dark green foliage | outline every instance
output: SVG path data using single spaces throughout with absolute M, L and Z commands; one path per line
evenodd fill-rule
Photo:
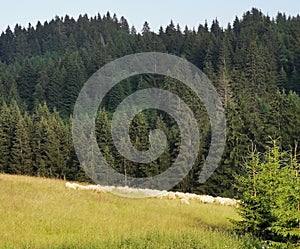
M 12 142 L 12 146 L 10 154 L 10 172 L 16 174 L 24 174 L 28 175 L 32 174 L 32 163 L 33 165 L 32 156 L 32 151 L 30 146 L 31 126 L 31 119 L 26 113 L 24 117 L 19 117 L 18 123 L 16 124 L 15 131 Z
M 39 77 L 35 67 L 31 64 L 33 63 L 26 59 L 18 77 L 17 82 L 18 89 L 21 99 L 25 102 L 29 109 L 30 110 L 32 110 L 34 105 L 34 97 L 33 99 L 38 78 Z
M 132 144 L 138 149 L 146 151 L 149 145 L 148 136 L 150 130 L 158 128 L 163 130 L 168 139 L 167 149 L 158 159 L 150 164 L 137 164 L 123 158 L 113 145 L 110 133 L 110 119 L 116 107 L 132 92 L 146 88 L 156 87 L 170 91 L 180 96 L 191 109 L 196 117 L 201 138 L 198 157 L 192 170 L 175 189 L 185 191 L 227 196 L 239 196 L 233 175 L 241 175 L 245 173 L 240 167 L 244 162 L 244 158 L 249 150 L 248 146 L 252 141 L 260 153 L 265 151 L 270 137 L 279 137 L 283 150 L 289 150 L 291 145 L 299 142 L 300 112 L 300 72 L 300 17 L 287 17 L 280 12 L 274 20 L 254 8 L 226 28 L 220 27 L 218 20 L 214 20 L 211 26 L 207 23 L 191 30 L 187 27 L 183 29 L 171 21 L 167 27 L 160 29 L 158 34 L 151 30 L 151 24 L 145 22 L 141 32 L 137 32 L 135 27 L 129 28 L 127 20 L 108 13 L 90 18 L 86 15 L 82 15 L 76 20 L 68 16 L 55 18 L 51 21 L 24 28 L 17 25 L 12 29 L 8 28 L 0 37 L 0 95 L 1 99 L 0 134 L 0 172 L 17 173 L 81 180 L 88 180 L 78 162 L 72 142 L 70 115 L 79 92 L 85 81 L 102 66 L 118 57 L 138 52 L 157 51 L 170 53 L 186 58 L 205 72 L 216 87 L 226 112 L 227 122 L 227 141 L 223 158 L 217 170 L 206 183 L 200 185 L 197 179 L 202 169 L 210 144 L 210 124 L 205 108 L 192 91 L 173 79 L 151 75 L 141 75 L 129 78 L 118 84 L 109 92 L 100 107 L 106 111 L 101 111 L 96 122 L 98 142 L 101 150 L 107 159 L 117 171 L 129 175 L 142 177 L 159 174 L 167 169 L 177 157 L 181 140 L 178 127 L 174 119 L 167 114 L 152 109 L 138 115 L 131 125 Z
M 64 107 L 65 115 L 69 115 L 73 112 L 73 107 L 83 84 L 85 80 L 85 71 L 83 63 L 79 54 L 77 53 L 71 53 L 67 52 L 64 56 L 62 60 L 62 67 L 66 70 L 66 74 L 64 80 L 64 88 L 63 103 Z
M 3 104 L 1 108 L 0 131 L 0 148 L 1 152 L 0 163 L 0 168 L 1 172 L 8 172 L 8 166 L 10 153 L 11 145 L 12 132 L 11 129 L 12 125 L 10 122 L 10 111 L 7 105 Z
M 26 112 L 22 115 L 15 101 L 8 106 L 4 103 L 1 108 L 0 129 L 0 148 L 1 152 L 0 165 L 0 172 L 7 173 L 17 174 L 36 175 L 46 177 L 51 177 L 74 180 L 89 180 L 79 167 L 78 161 L 75 157 L 72 143 L 70 125 L 63 122 L 57 111 L 50 112 L 46 104 L 37 106 L 33 115 L 30 115 Z
M 243 193 L 239 210 L 242 217 L 242 221 L 236 223 L 241 231 L 247 233 L 251 233 L 264 239 L 270 240 L 279 243 L 291 244 L 290 249 L 293 244 L 299 244 L 300 238 L 300 210 L 299 165 L 297 162 L 297 147 L 291 152 L 286 153 L 281 151 L 275 139 L 272 144 L 264 154 L 258 154 L 253 146 L 252 151 L 249 159 L 245 166 L 245 175 L 238 177 L 239 185 L 239 190 Z

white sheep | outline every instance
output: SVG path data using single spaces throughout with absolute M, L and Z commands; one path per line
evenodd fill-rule
M 173 200 L 176 199 L 176 196 L 174 192 L 168 192 L 168 195 L 167 196 L 169 200 Z
M 80 185 L 78 183 L 78 189 L 81 190 L 89 190 L 88 186 Z
M 225 200 L 221 197 L 216 197 L 215 199 L 215 203 L 222 205 L 225 205 Z
M 201 195 L 199 199 L 200 199 L 200 202 L 210 204 L 214 203 L 215 199 L 214 197 L 207 195 Z
M 149 189 L 138 189 L 127 187 L 129 186 L 123 187 L 108 186 L 92 185 L 82 185 L 75 183 L 66 182 L 65 184 L 67 188 L 77 190 L 75 189 L 84 190 L 88 190 L 95 191 L 99 193 L 111 192 L 115 190 L 122 193 L 139 194 L 144 193 L 148 196 L 151 196 L 155 198 L 161 199 L 166 196 L 169 200 L 173 200 L 177 198 L 180 199 L 180 204 L 190 205 L 189 200 L 197 200 L 203 203 L 210 203 L 208 204 L 216 203 L 224 206 L 228 206 L 237 207 L 241 203 L 237 200 L 228 198 L 217 197 L 215 198 L 211 196 L 207 195 L 199 195 L 188 193 L 179 192 L 175 192 L 169 191 L 171 192 Z
M 189 200 L 196 200 L 197 199 L 197 195 L 195 194 L 189 193 L 185 193 L 186 199 Z
M 160 194 L 159 195 L 151 196 L 154 198 L 159 199 L 163 199 L 164 195 Z
M 180 201 L 181 204 L 190 205 L 189 201 L 187 199 L 181 198 Z
M 83 190 L 87 190 L 89 189 L 88 186 L 81 185 L 76 183 L 72 183 L 66 182 L 66 187 L 72 189 L 77 190 L 75 189 Z
M 76 186 L 69 182 L 66 182 L 65 184 L 67 188 L 76 190 L 78 188 Z
M 87 188 L 89 190 L 96 191 L 100 188 L 96 185 L 88 185 Z
M 181 192 L 177 192 L 179 191 L 175 192 L 176 199 L 177 198 L 181 198 L 179 199 L 184 198 L 185 198 L 185 194 Z
M 225 206 L 229 206 L 236 207 L 238 203 L 237 202 L 235 199 L 228 198 L 216 197 L 215 200 L 215 202 L 221 205 Z

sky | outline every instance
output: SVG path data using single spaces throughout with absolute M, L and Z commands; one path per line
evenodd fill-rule
M 230 22 L 231 24 L 237 15 L 240 19 L 244 13 L 254 7 L 259 9 L 264 13 L 274 18 L 279 11 L 294 16 L 300 13 L 300 0 L 288 0 L 284 1 L 274 0 L 255 1 L 239 0 L 208 0 L 204 1 L 200 0 L 146 0 L 104 0 L 51 0 L 46 1 L 42 0 L 0 0 L 0 31 L 5 31 L 8 25 L 12 28 L 18 23 L 27 28 L 30 22 L 34 27 L 38 21 L 44 22 L 52 19 L 56 16 L 64 16 L 67 14 L 71 17 L 78 18 L 79 14 L 87 14 L 91 17 L 99 13 L 102 15 L 109 11 L 112 16 L 115 12 L 118 18 L 124 16 L 130 24 L 135 26 L 137 31 L 141 31 L 144 21 L 148 22 L 152 31 L 157 32 L 160 26 L 166 27 L 172 19 L 175 24 L 179 23 L 182 28 L 186 25 L 190 28 L 197 28 L 199 24 L 204 24 L 206 19 L 210 25 L 212 21 L 215 17 L 224 28 Z

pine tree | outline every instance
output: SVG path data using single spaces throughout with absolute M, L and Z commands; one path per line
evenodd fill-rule
M 300 188 L 299 181 L 299 173 L 298 175 L 299 165 L 297 162 L 297 146 L 293 152 L 282 152 L 276 140 L 274 140 L 266 153 L 261 156 L 257 155 L 254 148 L 252 149 L 251 158 L 246 165 L 246 176 L 239 177 L 240 185 L 240 189 L 243 193 L 242 200 L 239 210 L 242 220 L 236 223 L 239 229 L 247 233 L 251 233 L 261 237 L 263 239 L 272 240 L 272 244 L 283 248 L 284 244 L 290 248 L 300 242 L 300 228 L 299 223 L 300 213 L 299 202 L 300 204 L 299 192 Z
M 281 89 L 287 88 L 288 78 L 287 80 L 287 75 L 283 67 L 281 67 L 277 78 L 277 86 Z
M 64 80 L 64 85 L 65 89 L 63 97 L 63 101 L 64 105 L 63 109 L 63 113 L 68 116 L 72 113 L 73 107 L 75 103 L 82 86 L 85 80 L 85 70 L 80 55 L 77 53 L 73 53 L 67 52 L 64 57 L 62 63 L 66 70 L 66 76 Z
M 131 124 L 131 128 L 129 133 L 131 141 L 135 148 L 140 151 L 147 151 L 149 148 L 149 140 L 148 136 L 149 136 L 148 126 L 146 122 L 145 116 L 142 113 L 138 113 L 133 120 Z M 149 164 L 143 163 L 135 163 L 133 162 L 131 166 L 135 168 L 135 177 L 144 177 L 149 176 Z
M 101 110 L 98 115 L 96 119 L 96 132 L 97 142 L 101 152 L 103 155 L 107 163 L 116 170 L 121 173 L 123 173 L 122 165 L 122 161 L 119 154 L 116 151 L 111 135 L 111 125 L 106 112 L 103 110 Z
M 24 118 L 22 116 L 18 121 L 15 132 L 12 142 L 12 147 L 10 153 L 10 161 L 11 173 L 18 174 L 24 174 L 28 175 L 32 174 L 32 153 L 30 145 L 30 135 L 28 127 L 26 122 Z
M 158 172 L 161 173 L 162 173 L 168 169 L 171 165 L 172 164 L 170 152 L 170 145 L 171 141 L 170 140 L 171 138 L 169 132 L 170 134 L 170 132 L 165 123 L 163 120 L 162 116 L 160 116 L 157 118 L 156 125 L 156 129 L 160 130 L 165 134 L 167 139 L 168 139 L 166 147 L 164 152 L 158 159 L 158 167 L 159 165 Z M 165 181 L 168 181 L 168 179 L 165 179 Z
M 3 150 L 3 155 L 1 161 L 0 159 L 1 168 L 7 173 L 11 173 L 14 171 L 11 164 L 10 163 L 10 157 L 13 140 L 16 130 L 18 121 L 21 117 L 20 109 L 15 101 L 12 101 L 12 102 L 9 107 L 5 104 L 2 107 L 1 113 L 2 113 L 0 120 L 0 126 L 2 126 L 2 139 L 1 146 Z
M 47 85 L 45 90 L 46 100 L 48 105 L 51 110 L 55 107 L 60 109 L 61 110 L 62 101 L 63 89 L 63 83 L 64 79 L 66 76 L 66 72 L 64 67 L 63 66 L 60 70 L 57 65 L 51 64 L 50 63 L 47 75 L 49 75 L 49 80 L 48 85 Z
M 0 127 L 0 149 L 1 153 L 0 162 L 0 168 L 1 172 L 3 172 L 8 173 L 9 161 L 10 152 L 11 146 L 11 130 L 10 115 L 10 111 L 8 106 L 4 103 L 1 108 Z
M 4 64 L 2 63 L 0 63 L 0 91 L 1 101 L 3 101 L 9 104 L 11 100 L 15 99 L 19 105 L 21 103 L 16 83 L 15 78 L 12 71 Z
M 33 156 L 33 171 L 35 175 L 41 175 L 41 171 L 43 171 L 42 176 L 45 172 L 40 168 L 44 167 L 46 167 L 43 158 L 45 156 L 44 153 L 43 148 L 45 140 L 45 126 L 47 121 L 50 117 L 50 113 L 46 104 L 45 103 L 42 105 L 38 105 L 35 109 L 35 111 L 32 118 L 33 120 L 33 127 L 31 137 L 32 137 L 31 141 L 31 145 Z
M 17 81 L 18 89 L 21 99 L 26 103 L 30 111 L 31 110 L 32 110 L 34 106 L 33 105 L 33 95 L 35 90 L 35 86 L 37 82 L 38 76 L 36 69 L 32 64 L 32 62 L 27 59 L 26 59 L 20 73 Z

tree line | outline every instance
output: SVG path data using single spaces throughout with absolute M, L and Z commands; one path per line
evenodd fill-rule
M 136 117 L 131 125 L 131 141 L 138 149 L 147 150 L 149 130 L 157 128 L 162 129 L 168 137 L 168 145 L 164 154 L 150 165 L 135 164 L 124 159 L 117 152 L 112 143 L 109 129 L 112 115 L 117 105 L 127 96 L 134 91 L 151 87 L 157 87 L 168 90 L 180 96 L 194 112 L 197 119 L 201 138 L 198 158 L 190 174 L 174 189 L 178 190 L 235 197 L 240 195 L 234 175 L 244 175 L 246 170 L 242 166 L 253 142 L 259 152 L 267 150 L 270 137 L 279 138 L 278 142 L 283 150 L 288 150 L 299 141 L 299 122 L 300 106 L 299 102 L 300 58 L 300 16 L 288 17 L 281 12 L 274 18 L 265 15 L 255 8 L 244 14 L 241 19 L 237 18 L 224 29 L 215 19 L 210 26 L 206 23 L 196 28 L 181 27 L 171 22 L 166 28 L 162 28 L 156 33 L 151 30 L 149 23 L 145 22 L 140 33 L 134 27 L 130 27 L 124 17 L 119 18 L 109 13 L 90 18 L 86 15 L 82 15 L 76 20 L 68 16 L 56 18 L 43 24 L 38 22 L 35 28 L 31 24 L 26 28 L 16 25 L 12 31 L 9 27 L 0 35 L 0 81 L 1 111 L 0 129 L 1 135 L 1 172 L 26 174 L 80 180 L 87 179 L 80 167 L 72 145 L 71 122 L 70 116 L 79 91 L 86 80 L 104 64 L 122 56 L 133 53 L 151 51 L 165 52 L 185 58 L 203 70 L 216 87 L 225 108 L 227 123 L 227 141 L 225 151 L 219 167 L 206 184 L 200 184 L 197 180 L 210 146 L 210 124 L 204 107 L 188 88 L 170 78 L 150 75 L 143 75 L 127 79 L 114 87 L 108 94 L 100 107 L 97 122 L 99 147 L 118 171 L 134 176 L 143 177 L 157 174 L 165 170 L 177 157 L 180 132 L 174 120 L 167 114 L 153 110 L 142 113 Z
M 0 36 L 0 173 L 21 174 L 81 181 L 92 181 L 79 164 L 72 140 L 72 110 L 79 92 L 85 81 L 102 66 L 115 59 L 128 54 L 151 51 L 170 53 L 185 58 L 204 71 L 217 89 L 225 109 L 227 128 L 227 137 L 225 150 L 218 168 L 205 184 L 199 184 L 198 179 L 210 146 L 210 122 L 204 106 L 191 90 L 172 78 L 152 75 L 141 75 L 129 78 L 119 83 L 109 92 L 100 106 L 96 120 L 96 134 L 98 145 L 106 160 L 115 169 L 124 175 L 124 185 L 130 185 L 125 176 L 142 177 L 153 176 L 165 171 L 177 157 L 181 140 L 179 128 L 174 119 L 165 112 L 150 109 L 138 114 L 130 124 L 130 140 L 136 148 L 143 151 L 149 148 L 149 131 L 155 129 L 163 130 L 168 140 L 167 147 L 158 159 L 148 164 L 131 162 L 118 153 L 111 136 L 111 120 L 115 109 L 121 101 L 135 91 L 152 87 L 164 89 L 178 95 L 192 110 L 196 118 L 201 139 L 197 159 L 189 174 L 173 190 L 240 198 L 241 202 L 239 211 L 243 221 L 236 223 L 239 232 L 254 234 L 280 248 L 291 248 L 298 245 L 300 234 L 299 156 L 297 152 L 300 136 L 300 16 L 288 17 L 282 12 L 272 19 L 256 8 L 246 12 L 241 19 L 237 18 L 224 29 L 215 18 L 210 26 L 206 23 L 195 28 L 181 27 L 172 22 L 165 28 L 161 27 L 158 32 L 152 32 L 149 22 L 145 22 L 141 31 L 129 26 L 127 20 L 108 13 L 91 17 L 81 14 L 77 20 L 69 16 L 59 17 L 34 27 L 30 23 L 27 28 L 16 25 L 13 30 L 9 26 Z

